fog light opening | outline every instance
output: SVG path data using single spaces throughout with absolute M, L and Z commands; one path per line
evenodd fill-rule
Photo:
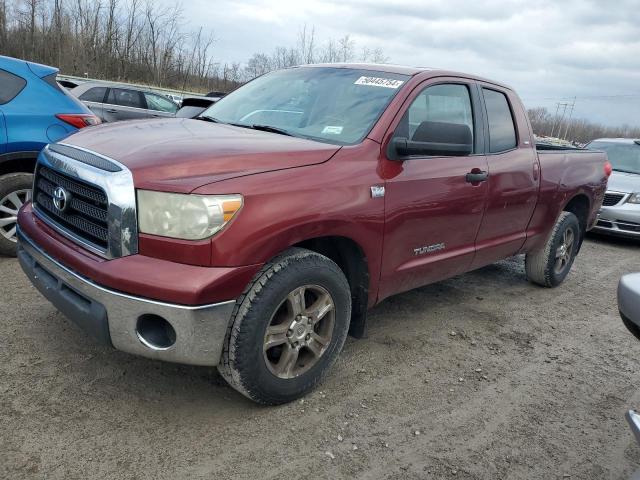
M 166 350 L 172 347 L 176 341 L 176 334 L 175 330 L 169 322 L 160 316 L 152 314 L 146 314 L 139 317 L 136 326 L 136 333 L 140 341 L 149 348 L 155 350 Z

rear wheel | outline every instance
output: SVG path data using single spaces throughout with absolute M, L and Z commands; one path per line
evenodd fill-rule
M 18 210 L 30 199 L 33 180 L 33 175 L 26 173 L 12 173 L 0 177 L 0 255 L 16 256 L 17 241 L 16 234 Z
M 257 402 L 271 405 L 285 403 L 301 397 L 317 385 L 335 361 L 346 339 L 351 311 L 351 297 L 348 282 L 339 267 L 331 259 L 311 251 L 297 248 L 290 250 L 267 264 L 238 300 L 230 324 L 221 361 L 218 369 L 230 385 L 246 396 Z
M 579 247 L 581 236 L 580 224 L 577 217 L 572 212 L 562 212 L 556 223 L 548 240 L 542 249 L 526 254 L 525 265 L 527 278 L 534 283 L 547 287 L 554 287 L 562 283 L 570 271 Z

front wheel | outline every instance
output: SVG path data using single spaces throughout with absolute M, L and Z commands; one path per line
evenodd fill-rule
M 242 394 L 259 403 L 273 405 L 292 401 L 306 394 L 319 383 L 337 358 L 344 344 L 348 330 L 351 312 L 351 298 L 349 285 L 341 269 L 329 258 L 308 250 L 295 248 L 274 259 L 266 265 L 237 301 L 225 341 L 222 358 L 218 369 L 227 382 Z
M 553 229 L 549 238 L 542 249 L 526 254 L 525 265 L 527 278 L 532 282 L 547 287 L 554 287 L 562 283 L 570 271 L 579 247 L 581 238 L 581 231 L 578 219 L 573 213 L 564 211 L 559 217 Z
M 33 175 L 28 173 L 14 173 L 0 176 L 0 255 L 12 256 L 16 255 L 17 242 L 16 235 L 18 210 L 30 199 L 33 180 Z

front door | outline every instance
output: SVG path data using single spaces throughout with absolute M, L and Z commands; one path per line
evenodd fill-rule
M 487 195 L 487 185 L 483 177 L 488 168 L 483 149 L 482 119 L 478 106 L 478 92 L 473 83 L 454 79 L 438 79 L 416 89 L 405 104 L 406 110 L 394 126 L 394 133 L 390 145 L 398 138 L 414 142 L 434 141 L 434 130 L 468 133 L 473 149 L 471 154 L 412 155 L 408 157 L 392 160 L 389 148 L 381 160 L 381 170 L 385 179 L 385 230 L 380 298 L 453 276 L 468 269 L 474 257 L 476 236 L 481 223 Z

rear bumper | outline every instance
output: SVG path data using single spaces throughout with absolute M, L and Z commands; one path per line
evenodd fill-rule
M 235 302 L 231 301 L 198 306 L 187 306 L 156 301 L 129 295 L 100 286 L 74 272 L 49 256 L 19 229 L 18 234 L 18 253 L 20 264 L 28 277 L 37 289 L 63 313 L 100 342 L 125 352 L 165 361 L 197 365 L 217 365 L 221 355 L 227 327 Z M 155 347 L 141 335 L 138 327 L 141 317 L 160 317 L 170 324 L 175 332 L 175 342 L 169 346 Z

